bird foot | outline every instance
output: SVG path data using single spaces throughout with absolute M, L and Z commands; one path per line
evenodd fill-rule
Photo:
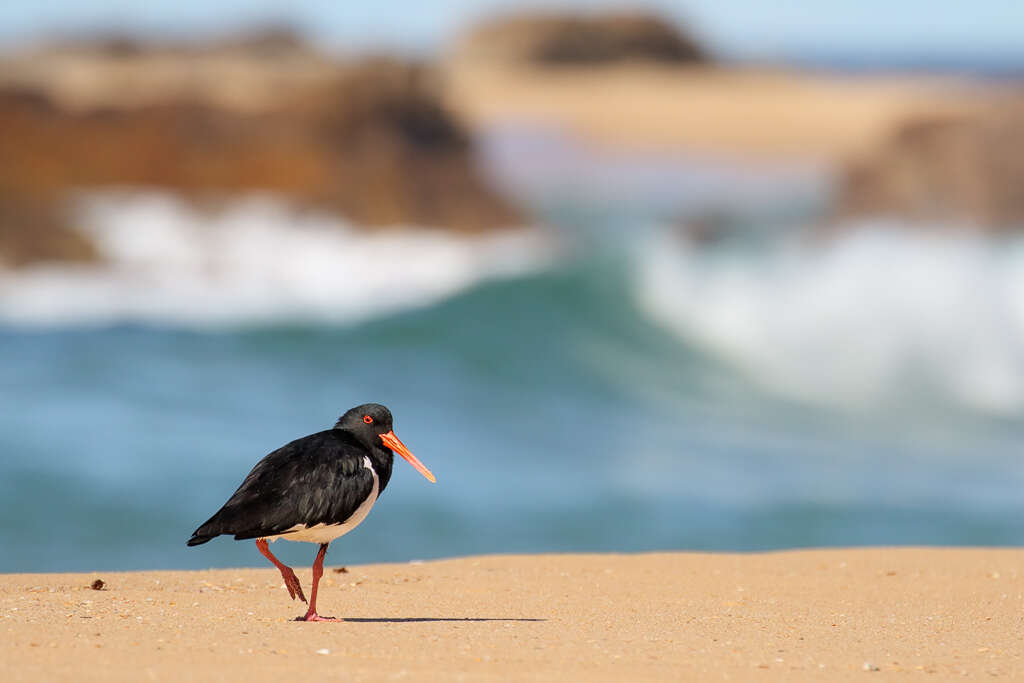
M 280 571 L 290 595 L 293 600 L 297 597 L 306 604 L 307 601 L 300 584 L 299 580 L 294 572 L 291 568 L 285 567 Z
M 331 617 L 324 617 L 320 616 L 314 612 L 308 613 L 302 617 L 297 617 L 295 621 L 318 622 L 343 622 L 343 619 Z

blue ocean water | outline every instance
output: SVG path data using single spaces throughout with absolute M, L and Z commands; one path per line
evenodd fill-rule
M 558 551 L 747 550 L 858 544 L 1016 545 L 1024 542 L 1024 477 L 1020 446 L 1024 433 L 1019 316 L 1010 309 L 994 317 L 997 339 L 976 339 L 988 319 L 985 307 L 1013 307 L 1024 262 L 1009 245 L 915 242 L 884 231 L 821 248 L 749 247 L 750 241 L 697 248 L 671 228 L 573 230 L 600 221 L 591 216 L 550 229 L 549 256 L 521 269 L 466 281 L 453 291 L 350 320 L 276 317 L 259 310 L 249 319 L 214 325 L 200 301 L 193 321 L 172 308 L 167 322 L 134 319 L 131 310 L 85 322 L 73 315 L 27 322 L 17 301 L 47 290 L 48 272 L 4 284 L 5 323 L 0 331 L 0 535 L 2 571 L 61 571 L 261 565 L 253 544 L 221 539 L 196 549 L 183 544 L 193 529 L 219 507 L 258 458 L 293 438 L 328 427 L 347 407 L 370 400 L 387 404 L 396 416 L 396 432 L 439 478 L 433 486 L 399 460 L 393 481 L 366 523 L 332 545 L 331 562 L 358 563 L 489 553 Z M 977 286 L 957 303 L 940 287 L 922 290 L 909 274 L 930 269 Z M 956 381 L 958 354 L 1009 378 L 981 384 Z M 103 307 L 74 297 L 112 296 L 80 284 L 63 290 L 72 309 Z M 301 564 L 312 558 L 312 546 L 277 543 L 284 560 Z M 894 277 L 879 258 L 905 249 Z M 851 381 L 848 370 L 862 356 L 869 360 L 855 373 L 867 386 Z M 785 373 L 800 366 L 808 372 L 790 387 Z M 969 365 L 962 373 L 968 380 L 986 371 Z M 934 338 L 943 323 L 948 340 Z

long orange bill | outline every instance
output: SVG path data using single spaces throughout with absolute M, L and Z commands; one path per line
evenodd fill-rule
M 432 483 L 436 483 L 436 478 L 424 464 L 410 452 L 406 446 L 397 438 L 393 431 L 388 432 L 379 436 L 386 446 L 400 455 L 405 459 L 426 478 Z

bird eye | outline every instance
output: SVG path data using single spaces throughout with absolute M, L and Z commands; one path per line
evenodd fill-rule
M 372 424 L 374 421 L 372 417 L 366 414 L 363 418 L 364 423 L 368 424 Z

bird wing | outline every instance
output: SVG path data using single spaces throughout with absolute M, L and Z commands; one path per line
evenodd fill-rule
M 256 538 L 280 534 L 298 525 L 339 524 L 347 520 L 370 494 L 373 487 L 373 473 L 366 466 L 360 453 L 348 447 L 330 432 L 321 432 L 292 442 L 269 454 L 258 462 L 235 492 L 218 512 L 195 532 L 194 536 L 202 538 L 231 533 L 237 539 Z

